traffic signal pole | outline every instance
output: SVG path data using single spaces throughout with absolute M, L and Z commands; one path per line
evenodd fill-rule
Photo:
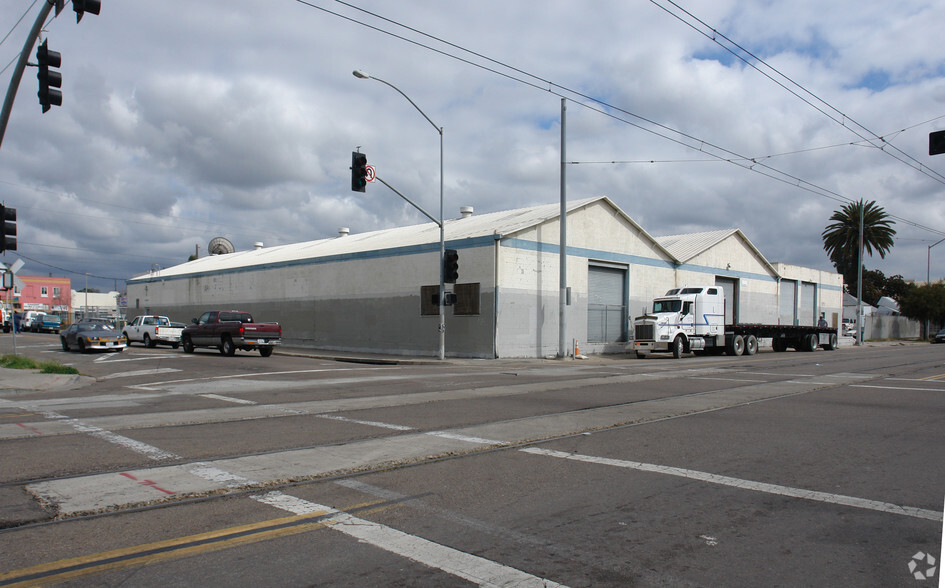
M 41 9 L 24 44 L 24 46 L 16 63 L 0 114 L 0 146 L 1 146 L 18 87 L 28 62 L 29 57 L 38 38 L 47 17 L 54 6 L 56 0 L 46 0 Z

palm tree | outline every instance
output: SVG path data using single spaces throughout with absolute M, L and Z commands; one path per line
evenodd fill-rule
M 825 249 L 838 272 L 844 275 L 844 280 L 850 290 L 854 294 L 858 261 L 860 219 L 861 209 L 863 217 L 863 246 L 867 254 L 872 255 L 874 251 L 883 259 L 893 245 L 896 232 L 892 227 L 894 223 L 882 207 L 877 206 L 875 200 L 865 203 L 862 199 L 857 202 L 850 202 L 834 213 L 830 218 L 833 222 L 826 227 L 822 234 Z

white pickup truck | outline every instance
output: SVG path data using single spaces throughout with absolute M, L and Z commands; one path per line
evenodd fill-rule
M 171 345 L 175 350 L 180 344 L 180 337 L 183 327 L 174 327 L 167 316 L 139 315 L 132 322 L 125 326 L 123 333 L 129 345 L 134 341 L 140 341 L 147 347 L 152 348 L 157 344 Z

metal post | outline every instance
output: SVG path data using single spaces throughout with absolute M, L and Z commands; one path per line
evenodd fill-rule
M 859 237 L 857 283 L 858 284 L 857 307 L 857 337 L 855 343 L 857 346 L 862 345 L 862 341 L 865 331 L 862 314 L 862 265 L 863 245 L 864 221 L 863 217 L 864 213 L 864 202 L 862 198 L 860 202 Z
M 14 70 L 0 114 L 0 143 L 1 145 L 21 78 L 33 49 L 35 42 L 38 38 L 47 17 L 53 6 L 52 0 L 47 0 L 41 9 L 25 42 Z
M 443 128 L 439 126 L 438 130 L 440 138 L 440 206 L 439 213 L 440 265 L 439 310 L 439 346 L 438 355 L 440 360 L 445 359 L 445 332 L 446 328 L 445 321 L 445 271 L 444 267 L 445 255 L 444 201 L 443 194 L 444 185 L 443 164 Z
M 945 241 L 945 239 L 941 239 L 935 243 L 928 246 L 927 259 L 927 286 L 931 286 L 930 275 L 930 252 L 933 247 Z M 928 318 L 926 321 L 926 338 L 930 338 L 930 321 Z
M 560 170 L 560 214 L 559 223 L 560 227 L 559 244 L 559 323 L 558 358 L 563 358 L 567 357 L 566 344 L 567 261 L 566 247 L 567 243 L 567 232 L 566 177 L 566 98 L 561 98 L 561 141 L 560 151 L 561 155 Z

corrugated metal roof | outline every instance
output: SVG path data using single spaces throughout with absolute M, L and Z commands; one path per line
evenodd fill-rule
M 682 263 L 709 249 L 726 238 L 738 232 L 738 229 L 724 229 L 724 230 L 656 237 L 657 242 L 661 244 L 675 259 Z
M 135 277 L 131 281 L 210 272 L 311 259 L 351 255 L 366 252 L 425 245 L 439 242 L 439 227 L 434 221 L 418 225 L 407 226 L 291 244 L 210 256 Z M 497 235 L 504 236 L 527 229 L 559 216 L 560 203 L 475 215 L 466 218 L 448 219 L 444 221 L 446 242 Z M 579 208 L 600 200 L 610 201 L 603 196 L 568 202 L 568 211 Z

